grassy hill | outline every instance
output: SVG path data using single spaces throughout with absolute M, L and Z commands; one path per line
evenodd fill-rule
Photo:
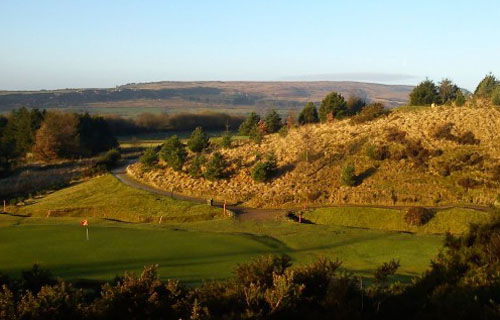
M 407 101 L 411 86 L 375 84 L 369 83 L 325 81 L 303 82 L 256 82 L 234 81 L 226 82 L 209 81 L 205 82 L 161 82 L 125 85 L 116 88 L 102 89 L 76 89 L 29 91 L 0 91 L 0 112 L 5 112 L 21 106 L 44 108 L 58 108 L 73 111 L 107 114 L 116 114 L 124 116 L 134 116 L 143 112 L 159 113 L 167 111 L 171 113 L 180 112 L 199 112 L 212 111 L 241 114 L 245 114 L 257 110 L 262 111 L 272 108 L 278 109 L 281 113 L 285 114 L 290 110 L 296 110 L 303 107 L 309 101 L 320 102 L 330 91 L 337 91 L 346 96 L 355 95 L 371 100 L 382 102 L 390 107 L 399 106 Z
M 425 107 L 397 110 L 385 117 L 367 123 L 353 124 L 347 119 L 330 123 L 303 126 L 292 130 L 284 137 L 278 134 L 266 136 L 263 142 L 259 145 L 250 141 L 240 141 L 236 147 L 221 151 L 229 163 L 227 179 L 213 182 L 201 178 L 195 179 L 184 173 L 175 172 L 167 167 L 143 174 L 138 165 L 129 166 L 129 172 L 138 178 L 156 186 L 168 190 L 172 188 L 194 196 L 207 195 L 236 202 L 244 202 L 247 206 L 266 207 L 287 207 L 292 208 L 333 204 L 367 204 L 411 206 L 416 205 L 434 206 L 455 205 L 471 205 L 488 206 L 494 203 L 500 191 L 500 109 L 491 107 L 474 108 L 470 107 Z M 261 183 L 253 181 L 250 174 L 251 168 L 270 151 L 276 153 L 279 169 L 279 175 L 269 183 Z M 340 180 L 342 169 L 348 164 L 354 164 L 358 182 L 356 186 L 344 186 Z

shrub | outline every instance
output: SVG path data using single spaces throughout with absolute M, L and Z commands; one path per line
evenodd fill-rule
M 331 92 L 322 100 L 321 105 L 319 109 L 319 117 L 322 122 L 329 120 L 329 118 L 339 118 L 343 117 L 347 115 L 347 105 L 345 100 L 343 96 L 336 92 Z
M 251 175 L 254 180 L 259 182 L 263 182 L 267 181 L 272 178 L 275 174 L 277 169 L 276 158 L 273 154 L 269 154 L 266 160 L 267 161 L 259 162 L 252 168 Z
M 410 225 L 416 226 L 420 226 L 424 225 L 433 218 L 434 214 L 432 211 L 426 208 L 420 207 L 413 207 L 409 209 L 408 209 L 406 213 L 404 218 L 406 223 Z
M 495 89 L 499 84 L 499 82 L 494 75 L 490 73 L 490 74 L 486 75 L 483 79 L 478 85 L 474 93 L 475 96 L 483 98 L 488 98 L 492 97 L 492 94 Z
M 351 124 L 358 124 L 368 122 L 387 114 L 387 112 L 385 109 L 384 105 L 380 103 L 373 103 L 363 108 L 360 113 L 352 117 L 351 122 L 350 120 Z
M 202 169 L 203 163 L 204 165 L 206 161 L 205 157 L 201 155 L 196 155 L 198 156 L 194 157 L 190 164 L 189 169 L 188 168 L 189 173 L 192 177 L 197 178 L 201 177 L 202 173 Z
M 386 262 L 384 263 L 375 270 L 374 277 L 375 281 L 378 285 L 382 285 L 386 283 L 387 283 L 389 276 L 393 276 L 396 272 L 399 269 L 400 265 L 399 261 L 395 260 L 390 260 L 392 261 Z
M 255 143 L 260 145 L 262 143 L 264 136 L 263 132 L 257 127 L 255 127 L 249 134 L 250 139 L 255 142 Z
M 147 168 L 151 168 L 155 166 L 158 162 L 159 158 L 158 157 L 158 153 L 154 147 L 151 147 L 146 149 L 142 155 L 139 160 L 144 167 Z
M 355 174 L 355 169 L 354 165 L 350 164 L 349 164 L 343 168 L 341 175 L 341 181 L 343 185 L 348 186 L 355 186 L 357 182 L 357 178 Z
M 249 136 L 252 131 L 256 128 L 260 120 L 260 116 L 253 112 L 252 112 L 242 124 L 240 125 L 239 130 L 239 134 L 245 136 Z
M 419 106 L 430 105 L 439 101 L 438 89 L 433 81 L 427 79 L 414 88 L 410 94 L 410 105 Z
M 98 159 L 96 165 L 101 166 L 99 165 L 105 166 L 108 170 L 115 166 L 121 159 L 121 154 L 119 150 L 117 149 L 112 149 L 108 151 Z
M 283 126 L 278 132 L 281 137 L 286 137 L 288 134 L 289 130 L 288 126 Z
M 174 135 L 166 140 L 160 150 L 159 156 L 163 160 L 171 167 L 175 170 L 178 171 L 182 170 L 183 165 L 186 159 L 187 155 L 186 151 L 184 146 L 176 135 Z
M 497 106 L 500 106 L 500 83 L 499 86 L 498 84 L 494 90 L 493 89 L 492 96 L 492 103 Z
M 315 123 L 319 122 L 318 112 L 316 106 L 313 102 L 308 102 L 304 108 L 299 115 L 298 120 L 298 124 L 303 125 L 309 123 Z
M 366 154 L 370 159 L 379 161 L 387 159 L 390 155 L 389 149 L 386 145 L 381 146 L 369 145 L 366 150 Z
M 206 165 L 206 169 L 204 173 L 204 177 L 209 180 L 215 180 L 220 179 L 224 177 L 224 172 L 227 165 L 223 157 L 219 152 L 215 152 L 210 160 Z
M 235 270 L 235 279 L 236 283 L 246 286 L 253 284 L 259 284 L 265 287 L 270 287 L 273 282 L 273 275 L 283 275 L 287 268 L 291 267 L 291 258 L 287 255 L 266 255 L 254 259 L 249 262 L 242 264 L 238 264 Z
M 455 106 L 461 107 L 465 105 L 466 102 L 466 98 L 462 91 L 463 90 L 458 90 L 456 96 L 456 97 L 454 101 Z
M 227 132 L 226 132 L 222 135 L 221 146 L 224 148 L 231 148 L 232 144 L 232 137 L 231 133 Z
M 274 110 L 271 110 L 266 116 L 264 120 L 266 125 L 267 133 L 274 133 L 278 132 L 283 125 L 282 122 L 281 118 L 278 113 Z
M 190 150 L 194 152 L 200 152 L 207 148 L 209 145 L 209 138 L 203 130 L 202 127 L 197 127 L 192 133 L 189 140 L 188 141 L 187 145 Z

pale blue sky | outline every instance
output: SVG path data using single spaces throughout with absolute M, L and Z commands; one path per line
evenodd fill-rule
M 0 89 L 45 89 L 75 87 L 109 87 L 130 82 L 173 80 L 368 80 L 376 82 L 413 84 L 426 77 L 439 81 L 442 77 L 449 77 L 465 88 L 471 89 L 490 71 L 500 76 L 500 0 L 453 1 L 449 0 L 434 1 L 370 0 L 347 1 L 293 0 L 214 1 L 82 0 L 0 0 Z

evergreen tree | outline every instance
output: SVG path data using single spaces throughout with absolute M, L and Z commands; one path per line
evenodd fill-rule
M 232 136 L 230 132 L 228 131 L 227 131 L 222 135 L 221 146 L 224 148 L 231 148 L 232 142 Z
M 118 143 L 115 137 L 112 133 L 106 120 L 99 116 L 91 116 L 87 113 L 78 117 L 79 152 L 81 155 L 88 156 L 94 155 L 114 148 L 118 147 Z
M 202 174 L 202 167 L 204 163 L 205 165 L 206 160 L 204 156 L 202 155 L 196 155 L 191 162 L 189 168 L 189 173 L 192 177 L 197 178 L 199 178 Z
M 36 131 L 40 128 L 44 115 L 44 114 L 37 109 L 28 110 L 25 107 L 12 111 L 9 117 L 9 120 L 4 130 L 2 143 L 5 144 L 11 148 L 13 157 L 21 157 L 30 151 L 34 144 Z
M 460 107 L 465 105 L 466 100 L 465 96 L 462 91 L 462 90 L 459 89 L 457 92 L 456 97 L 454 103 L 455 105 Z
M 357 178 L 355 174 L 355 168 L 352 164 L 348 164 L 347 166 L 343 168 L 341 175 L 341 181 L 343 185 L 348 186 L 355 186 L 357 181 Z
M 299 115 L 298 120 L 299 124 L 302 125 L 309 123 L 315 123 L 319 122 L 318 112 L 316 106 L 313 102 L 308 102 Z
M 258 115 L 254 112 L 253 111 L 241 125 L 240 124 L 239 130 L 239 134 L 245 136 L 249 136 L 252 131 L 256 128 L 260 120 L 261 120 L 259 115 Z
M 278 113 L 274 110 L 271 110 L 266 116 L 265 120 L 264 120 L 266 125 L 267 133 L 274 133 L 278 132 L 283 125 L 282 122 L 281 118 Z
M 319 110 L 319 117 L 322 122 L 326 121 L 331 117 L 335 118 L 339 118 L 343 117 L 347 115 L 347 105 L 345 100 L 343 96 L 336 92 L 332 92 L 325 97 L 322 101 Z
M 162 146 L 159 154 L 160 158 L 164 161 L 171 167 L 175 170 L 178 171 L 182 170 L 183 165 L 185 162 L 187 155 L 187 151 L 186 153 L 185 147 L 176 135 L 174 135 L 167 139 Z
M 153 168 L 158 162 L 159 158 L 158 157 L 158 153 L 156 149 L 157 148 L 152 147 L 148 148 L 147 148 L 139 159 L 139 160 L 143 166 L 147 169 Z
M 197 127 L 192 133 L 190 138 L 187 144 L 189 149 L 194 152 L 201 152 L 207 148 L 208 148 L 209 144 L 209 138 L 205 132 L 203 131 L 202 127 Z
M 276 156 L 272 153 L 270 153 L 265 161 L 259 162 L 252 168 L 251 175 L 254 180 L 260 182 L 264 182 L 270 179 L 276 174 L 277 166 Z
M 439 99 L 441 104 L 447 104 L 451 103 L 455 101 L 460 90 L 457 85 L 455 85 L 450 79 L 444 78 L 439 84 Z
M 500 106 L 500 83 L 499 86 L 498 84 L 494 90 L 493 89 L 492 96 L 492 103 L 497 106 Z
M 410 94 L 410 105 L 420 106 L 429 105 L 439 102 L 439 95 L 437 86 L 435 85 L 433 81 L 427 79 L 414 88 Z
M 206 169 L 204 173 L 204 177 L 209 180 L 215 180 L 220 179 L 224 177 L 224 172 L 227 165 L 225 161 L 223 156 L 219 152 L 215 152 L 210 160 L 206 165 Z
M 490 74 L 486 75 L 484 79 L 480 82 L 476 89 L 474 93 L 475 96 L 483 98 L 489 98 L 491 97 L 494 90 L 497 85 L 500 85 L 499 81 L 496 78 L 491 72 Z

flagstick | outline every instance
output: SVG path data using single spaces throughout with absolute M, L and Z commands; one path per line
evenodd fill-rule
M 89 239 L 89 230 L 87 226 L 86 228 L 86 236 L 87 242 Z

